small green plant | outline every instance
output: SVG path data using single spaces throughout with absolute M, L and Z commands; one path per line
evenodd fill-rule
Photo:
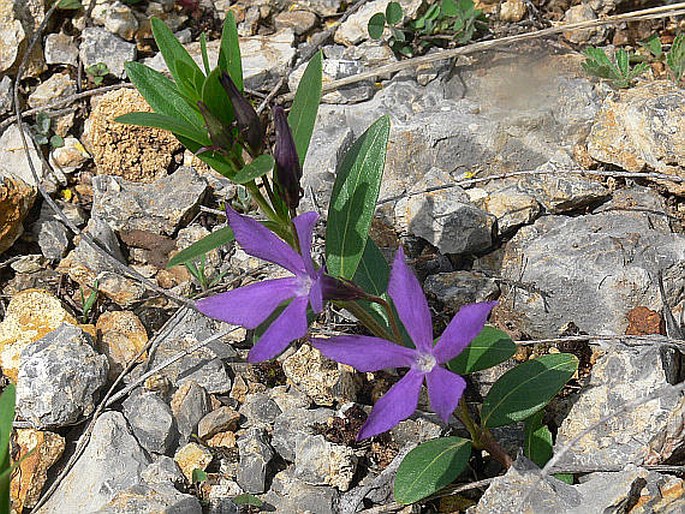
M 680 82 L 685 76 L 685 33 L 680 33 L 674 40 L 670 50 L 666 56 L 666 62 L 671 71 L 673 78 L 676 83 Z
M 217 285 L 226 274 L 228 270 L 221 273 L 209 280 L 206 274 L 206 254 L 202 254 L 197 261 L 189 260 L 184 261 L 183 264 L 191 275 L 200 285 L 203 291 L 205 291 Z
M 452 42 L 462 45 L 472 40 L 477 31 L 487 29 L 487 22 L 482 11 L 475 8 L 473 0 L 441 0 L 430 5 L 423 15 L 415 20 L 409 20 L 405 23 L 403 10 L 400 4 L 396 2 L 390 2 L 387 7 L 385 13 L 378 12 L 369 20 L 368 31 L 370 38 L 380 40 L 387 25 L 390 31 L 390 35 L 388 43 L 395 53 L 402 55 L 411 56 L 422 52 L 433 46 L 442 46 L 446 43 Z
M 88 323 L 91 317 L 91 312 L 96 302 L 98 294 L 98 280 L 96 279 L 94 283 L 90 293 L 86 299 L 83 288 L 79 286 L 81 301 L 82 308 L 81 321 L 83 324 Z
M 110 72 L 107 65 L 101 62 L 92 65 L 85 68 L 87 74 L 96 86 L 100 86 L 104 81 L 104 79 Z
M 52 133 L 52 121 L 48 114 L 44 112 L 41 112 L 36 115 L 35 122 L 30 128 L 36 143 L 40 145 L 50 144 L 52 148 L 58 148 L 64 146 L 64 141 L 61 136 Z
M 583 51 L 586 59 L 582 64 L 583 69 L 589 74 L 609 81 L 612 86 L 621 89 L 630 87 L 636 78 L 644 73 L 649 69 L 649 65 L 643 62 L 631 67 L 631 55 L 623 49 L 618 49 L 615 54 L 614 60 L 610 59 L 603 49 L 595 47 L 589 47 Z

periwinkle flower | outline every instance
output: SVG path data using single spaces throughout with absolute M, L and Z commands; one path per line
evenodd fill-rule
M 220 81 L 226 92 L 233 106 L 238 129 L 244 140 L 248 145 L 254 156 L 260 154 L 262 149 L 264 135 L 264 131 L 258 115 L 250 103 L 242 94 L 227 72 L 223 72 L 220 77 Z
M 298 240 L 301 255 L 262 224 L 227 207 L 228 220 L 237 241 L 248 254 L 279 265 L 291 272 L 294 276 L 263 281 L 200 300 L 196 304 L 199 311 L 213 318 L 250 329 L 258 328 L 283 302 L 290 301 L 279 316 L 273 321 L 249 353 L 248 361 L 253 363 L 271 359 L 277 356 L 293 341 L 305 336 L 308 329 L 307 311 L 308 305 L 316 313 L 322 312 L 324 300 L 336 298 L 343 293 L 347 295 L 343 300 L 355 295 L 344 284 L 325 274 L 324 268 L 316 270 L 311 257 L 313 230 L 319 216 L 314 212 L 303 213 L 292 220 Z
M 273 109 L 276 138 L 276 143 L 274 151 L 274 157 L 276 164 L 276 176 L 283 196 L 287 206 L 293 211 L 299 206 L 299 202 L 302 195 L 302 190 L 300 183 L 302 176 L 302 171 L 294 139 L 283 108 L 276 105 Z
M 362 372 L 376 371 L 388 368 L 409 368 L 408 372 L 376 403 L 356 439 L 360 440 L 385 432 L 413 414 L 417 407 L 422 384 L 426 381 L 431 408 L 446 422 L 456 407 L 466 387 L 466 382 L 462 377 L 446 369 L 444 365 L 463 351 L 482 329 L 495 302 L 469 304 L 459 310 L 435 345 L 433 341 L 432 321 L 427 301 L 418 280 L 405 263 L 403 252 L 400 248 L 395 257 L 389 281 L 388 292 L 407 331 L 415 345 L 414 349 L 405 347 L 384 339 L 366 336 L 340 336 L 327 339 L 314 339 L 311 343 L 327 357 L 338 362 L 349 365 Z

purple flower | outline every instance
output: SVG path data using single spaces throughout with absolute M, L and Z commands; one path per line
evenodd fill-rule
M 290 300 L 280 315 L 274 320 L 251 350 L 248 357 L 249 362 L 259 362 L 276 357 L 293 341 L 305 336 L 308 328 L 307 311 L 308 305 L 316 313 L 322 312 L 324 300 L 334 298 L 348 299 L 354 296 L 354 291 L 339 281 L 326 275 L 324 268 L 317 270 L 312 262 L 311 253 L 313 230 L 319 216 L 314 212 L 307 212 L 292 219 L 302 254 L 298 254 L 293 248 L 260 223 L 227 207 L 228 220 L 237 241 L 248 254 L 279 265 L 291 272 L 295 276 L 263 281 L 200 300 L 196 304 L 199 311 L 213 318 L 250 329 L 254 329 L 267 320 L 279 305 Z
M 300 183 L 302 176 L 302 171 L 294 139 L 283 108 L 279 106 L 275 106 L 273 110 L 276 135 L 276 145 L 274 151 L 274 156 L 276 163 L 276 176 L 284 199 L 287 206 L 293 211 L 298 207 L 302 193 L 302 189 Z
M 376 371 L 387 368 L 411 368 L 376 404 L 356 438 L 360 440 L 385 432 L 413 414 L 417 407 L 419 395 L 424 379 L 427 385 L 431 408 L 446 422 L 456 407 L 466 387 L 466 382 L 462 377 L 446 369 L 443 365 L 461 353 L 482 329 L 495 302 L 471 304 L 462 307 L 449 324 L 438 342 L 434 346 L 431 315 L 425 296 L 417 279 L 405 263 L 402 248 L 396 254 L 389 281 L 388 292 L 407 331 L 415 345 L 415 349 L 408 348 L 380 338 L 365 336 L 341 336 L 328 339 L 316 339 L 311 342 L 328 358 L 349 365 L 362 372 Z

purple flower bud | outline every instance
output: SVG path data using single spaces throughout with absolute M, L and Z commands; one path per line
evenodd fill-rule
M 220 78 L 220 81 L 226 92 L 233 106 L 238 128 L 243 139 L 247 144 L 252 152 L 253 156 L 260 154 L 262 149 L 264 134 L 262 125 L 256 112 L 250 103 L 246 100 L 233 81 L 228 73 L 223 72 Z
M 338 300 L 345 301 L 363 299 L 369 299 L 371 295 L 367 293 L 355 284 L 349 281 L 329 276 L 330 275 L 323 275 L 321 280 L 322 286 L 322 292 L 324 300 Z
M 205 103 L 198 100 L 197 105 L 204 119 L 205 123 L 212 145 L 211 149 L 219 151 L 228 151 L 231 147 L 233 143 L 230 129 L 224 125 L 221 121 L 211 113 Z
M 273 109 L 276 138 L 276 145 L 274 151 L 274 156 L 276 163 L 276 175 L 280 188 L 281 192 L 288 207 L 293 211 L 298 207 L 302 192 L 300 185 L 300 181 L 302 177 L 302 171 L 293 136 L 284 111 L 282 107 L 277 106 Z

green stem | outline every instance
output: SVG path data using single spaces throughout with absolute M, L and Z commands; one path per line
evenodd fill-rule
M 471 436 L 474 448 L 479 449 L 484 449 L 507 469 L 513 464 L 513 460 L 499 444 L 494 438 L 491 433 L 487 428 L 479 426 L 473 419 L 470 413 L 463 395 L 459 402 L 457 410 L 457 415 Z
M 388 340 L 393 340 L 391 334 L 383 327 L 369 314 L 358 304 L 355 302 L 340 302 L 334 302 L 339 306 L 346 309 L 353 315 L 371 332 L 376 336 Z
M 371 300 L 379 304 L 383 307 L 386 312 L 394 338 L 393 340 L 397 343 L 401 345 L 403 344 L 403 338 L 402 333 L 400 329 L 394 312 L 390 305 L 386 300 L 381 297 L 375 297 Z
M 266 215 L 269 220 L 280 225 L 281 221 L 280 219 L 259 190 L 259 189 L 254 180 L 244 185 L 248 190 L 257 203 L 264 215 Z

